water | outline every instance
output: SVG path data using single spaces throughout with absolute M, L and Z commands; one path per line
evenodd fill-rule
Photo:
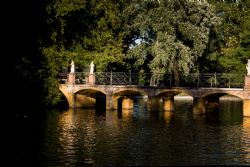
M 180 100 L 175 103 L 175 111 L 170 111 L 148 112 L 140 103 L 136 105 L 134 110 L 114 111 L 107 111 L 103 113 L 99 113 L 91 109 L 78 109 L 61 112 L 54 110 L 50 111 L 43 117 L 37 123 L 33 128 L 33 134 L 31 139 L 26 141 L 26 145 L 32 144 L 32 150 L 24 150 L 25 144 L 20 146 L 19 159 L 25 161 L 26 165 L 50 167 L 59 166 L 149 166 L 198 165 L 250 165 L 250 117 L 242 117 L 242 102 L 238 101 L 225 101 L 221 102 L 220 113 L 212 115 L 193 115 L 190 101 Z M 25 138 L 25 135 L 20 135 L 18 139 Z

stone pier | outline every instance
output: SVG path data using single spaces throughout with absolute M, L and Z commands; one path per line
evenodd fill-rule
M 124 98 L 123 96 L 122 103 L 122 109 L 133 109 L 133 99 L 130 98 L 125 96 Z
M 243 116 L 250 116 L 250 99 L 245 99 L 247 100 L 243 100 Z
M 163 97 L 163 110 L 170 111 L 174 110 L 174 96 L 166 96 L 168 97 Z
M 204 114 L 206 110 L 206 99 L 202 98 L 193 98 L 193 114 Z

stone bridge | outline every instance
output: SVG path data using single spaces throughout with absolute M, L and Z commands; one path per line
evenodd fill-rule
M 158 110 L 160 106 L 165 110 L 174 110 L 174 96 L 183 93 L 192 97 L 193 97 L 193 114 L 204 113 L 211 109 L 217 109 L 219 106 L 219 98 L 225 95 L 231 95 L 237 97 L 241 99 L 243 103 L 243 116 L 250 116 L 250 84 L 248 76 L 246 76 L 245 81 L 245 88 L 219 88 L 177 87 L 159 87 L 155 86 L 119 85 L 105 85 L 83 84 L 76 84 L 68 82 L 60 85 L 60 90 L 65 96 L 68 102 L 70 108 L 79 107 L 95 107 L 93 106 L 109 109 L 132 109 L 134 101 L 137 97 L 143 97 L 147 100 L 146 105 L 149 110 Z

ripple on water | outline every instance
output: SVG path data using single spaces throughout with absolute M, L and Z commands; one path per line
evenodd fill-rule
M 155 166 L 184 165 L 248 165 L 250 161 L 250 118 L 244 118 L 241 123 L 237 119 L 227 118 L 223 123 L 217 122 L 210 122 L 206 120 L 205 115 L 200 116 L 196 116 L 192 114 L 190 106 L 185 103 L 176 104 L 176 109 L 172 112 L 168 111 L 150 112 L 144 110 L 128 111 L 124 111 L 120 113 L 117 111 L 107 111 L 101 114 L 94 111 L 85 109 L 71 110 L 63 113 L 55 112 L 48 113 L 48 117 L 43 128 L 41 128 L 38 149 L 39 154 L 37 154 L 38 163 L 43 166 L 127 166 L 131 165 L 146 166 L 150 165 Z M 220 116 L 230 116 L 228 113 Z M 235 116 L 236 112 L 231 115 Z

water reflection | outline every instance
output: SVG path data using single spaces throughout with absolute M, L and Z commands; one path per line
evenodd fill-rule
M 229 99 L 227 100 L 220 100 L 220 105 L 219 116 L 220 124 L 227 124 L 242 123 L 243 117 L 243 102 L 240 100 L 235 100 L 237 99 L 231 100 L 233 99 L 229 100 Z
M 69 165 L 73 163 L 74 163 L 76 155 L 75 143 L 76 138 L 76 134 L 74 134 L 74 129 L 76 129 L 75 120 L 76 118 L 74 114 L 71 110 L 67 112 L 65 112 L 59 116 L 58 125 L 59 125 L 57 128 L 59 146 L 58 151 L 62 152 L 65 155 L 67 155 L 67 159 L 62 159 L 64 162 L 64 164 Z
M 242 138 L 241 142 L 243 143 L 243 155 L 246 163 L 250 164 L 250 119 L 249 117 L 245 117 L 243 120 L 243 129 L 241 133 L 242 133 Z
M 188 101 L 176 101 L 174 111 L 166 111 L 150 112 L 136 103 L 135 110 L 126 110 L 118 111 L 108 110 L 105 112 L 99 112 L 89 109 L 80 109 L 70 110 L 60 113 L 52 110 L 48 115 L 46 125 L 42 132 L 42 144 L 38 146 L 38 150 L 40 150 L 38 166 L 124 166 L 134 165 L 141 166 L 196 165 L 246 165 L 250 163 L 250 118 L 242 118 L 242 107 L 240 103 L 227 101 L 221 105 L 219 116 L 217 121 L 207 119 L 206 115 L 192 115 L 192 102 Z M 141 107 L 138 109 L 136 105 Z

